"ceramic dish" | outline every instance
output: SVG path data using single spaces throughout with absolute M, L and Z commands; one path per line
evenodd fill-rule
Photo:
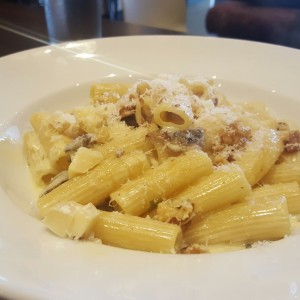
M 102 80 L 128 80 L 160 73 L 173 73 L 187 75 L 203 75 L 217 80 L 223 93 L 235 101 L 259 100 L 267 103 L 278 117 L 297 121 L 300 107 L 299 90 L 300 66 L 300 51 L 288 48 L 250 42 L 224 39 L 181 36 L 146 36 L 87 40 L 40 48 L 0 58 L 0 141 L 0 296 L 16 299 L 199 299 L 296 299 L 300 297 L 300 235 L 296 233 L 286 239 L 252 249 L 216 254 L 178 255 L 156 254 L 119 249 L 90 242 L 77 242 L 61 239 L 48 232 L 40 221 L 33 216 L 32 202 L 35 198 L 30 177 L 20 150 L 22 132 L 27 128 L 29 115 L 34 111 L 42 109 L 56 110 L 87 102 L 90 84 Z

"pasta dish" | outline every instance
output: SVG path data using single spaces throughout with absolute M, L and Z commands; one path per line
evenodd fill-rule
M 266 106 L 256 103 L 233 103 L 218 92 L 214 81 L 197 77 L 185 77 L 174 75 L 160 75 L 150 80 L 139 80 L 133 83 L 99 83 L 91 85 L 89 102 L 66 111 L 37 111 L 30 118 L 32 129 L 24 134 L 24 147 L 28 165 L 35 183 L 41 188 L 41 193 L 36 202 L 37 214 L 49 230 L 63 238 L 98 241 L 108 245 L 129 249 L 161 253 L 208 253 L 218 246 L 248 248 L 265 241 L 275 241 L 292 234 L 293 223 L 300 212 L 300 131 L 285 121 L 273 117 Z

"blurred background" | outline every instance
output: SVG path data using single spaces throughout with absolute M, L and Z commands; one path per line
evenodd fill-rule
M 135 24 L 164 29 L 183 34 L 206 36 L 215 36 L 244 39 L 288 46 L 296 48 L 300 48 L 300 0 L 102 0 L 103 7 L 102 14 L 103 19 L 111 20 Z M 0 0 L 0 2 L 6 1 L 18 4 L 44 7 L 47 2 L 57 2 L 60 0 Z M 71 3 L 74 0 L 65 0 L 63 1 Z

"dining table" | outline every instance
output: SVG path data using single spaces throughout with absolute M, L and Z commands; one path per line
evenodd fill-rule
M 40 5 L 27 4 L 16 2 L 0 1 L 0 57 L 22 51 L 42 46 L 48 45 L 52 42 L 48 30 L 44 7 Z M 74 24 L 72 29 L 75 33 L 72 37 L 72 39 L 98 38 L 139 35 L 181 35 L 184 33 L 175 31 L 141 25 L 128 23 L 128 22 L 110 19 L 103 14 L 102 21 L 102 29 L 100 34 L 92 34 L 88 31 L 84 32 L 78 25 Z

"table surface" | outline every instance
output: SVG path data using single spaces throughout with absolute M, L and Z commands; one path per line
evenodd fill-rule
M 3 56 L 21 51 L 49 44 L 49 36 L 48 34 L 46 20 L 43 7 L 41 7 L 30 5 L 18 4 L 2 1 L 0 1 L 0 56 Z M 120 21 L 109 20 L 104 18 L 102 28 L 102 37 L 126 36 L 131 35 L 166 35 L 183 34 L 179 32 L 144 26 L 127 23 Z M 89 36 L 89 38 L 95 38 L 98 36 Z

